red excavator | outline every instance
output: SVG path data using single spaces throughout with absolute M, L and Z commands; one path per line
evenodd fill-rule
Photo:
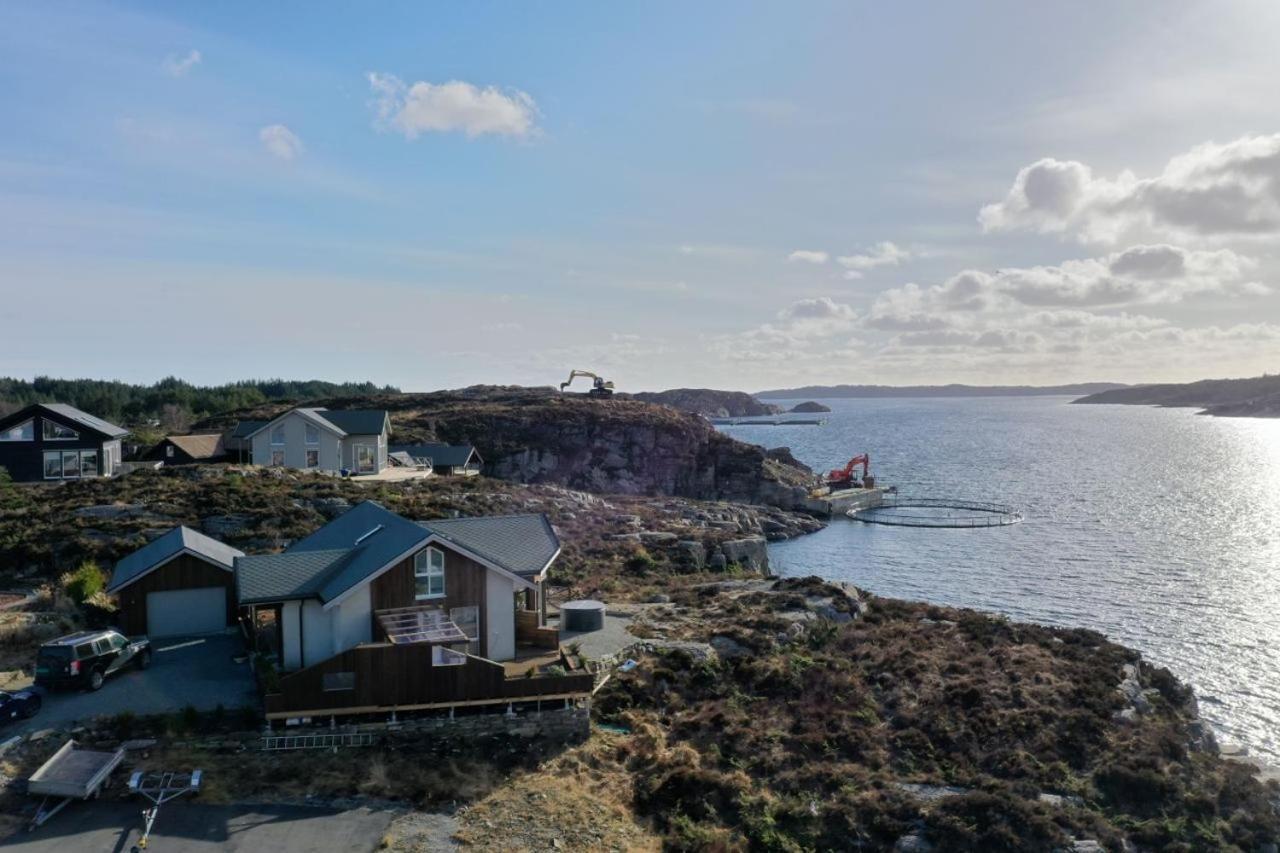
M 830 489 L 835 490 L 853 488 L 855 484 L 854 472 L 856 467 L 861 463 L 862 469 L 861 485 L 865 488 L 871 488 L 874 484 L 874 479 L 869 473 L 869 454 L 861 454 L 853 457 L 843 468 L 831 470 L 826 476 L 825 483 Z

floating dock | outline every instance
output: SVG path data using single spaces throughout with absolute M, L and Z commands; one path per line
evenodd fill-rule
M 793 426 L 802 425 L 819 426 L 826 423 L 826 419 L 788 419 L 728 418 L 710 418 L 709 420 L 713 425 L 722 426 L 762 425 L 777 426 Z
M 824 495 L 808 498 L 804 505 L 805 510 L 815 515 L 826 517 L 833 517 L 881 506 L 885 500 L 885 496 L 891 493 L 891 489 L 878 487 L 836 490 Z

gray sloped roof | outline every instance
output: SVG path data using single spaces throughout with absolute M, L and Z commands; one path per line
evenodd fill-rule
M 478 555 L 511 573 L 527 578 L 540 574 L 560 551 L 560 543 L 547 518 L 540 514 L 515 515 L 433 520 L 419 523 L 425 528 L 446 541 Z
M 243 420 L 238 422 L 232 432 L 230 437 L 234 439 L 241 439 L 259 430 L 269 422 L 258 420 Z
M 204 558 L 211 563 L 229 571 L 233 570 L 236 558 L 243 557 L 243 552 L 185 526 L 174 528 L 121 560 L 115 565 L 108 591 L 114 592 L 138 579 L 162 563 L 184 552 Z
M 349 435 L 375 435 L 381 433 L 388 418 L 386 410 L 343 410 L 313 409 L 314 413 Z
M 326 579 L 341 571 L 353 555 L 353 549 L 329 549 L 299 552 L 289 551 L 277 554 L 248 556 L 236 559 L 236 576 L 237 598 L 241 604 L 279 601 L 317 596 Z
M 541 572 L 559 552 L 560 544 L 547 519 L 541 515 L 524 515 L 437 520 L 428 522 L 411 522 L 373 501 L 363 501 L 280 554 L 240 557 L 235 561 L 239 602 L 243 604 L 316 597 L 323 602 L 330 602 L 427 542 L 432 535 L 520 577 L 529 578 Z
M 407 453 L 410 457 L 421 458 L 430 458 L 435 466 L 443 466 L 460 467 L 466 465 L 474 455 L 477 461 L 481 461 L 475 447 L 469 444 L 453 445 L 442 443 L 425 443 L 413 445 L 391 445 L 389 449 L 390 453 Z
M 67 404 L 57 403 L 36 404 L 42 408 L 57 414 L 84 427 L 112 438 L 119 438 L 129 434 L 129 430 L 123 428 Z

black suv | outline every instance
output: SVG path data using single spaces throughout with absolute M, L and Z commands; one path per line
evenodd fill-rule
M 84 687 L 94 691 L 101 688 L 106 677 L 133 663 L 141 669 L 149 667 L 151 656 L 150 640 L 143 638 L 130 640 L 113 629 L 95 631 L 84 631 L 56 639 L 41 646 L 37 655 L 35 684 L 47 687 Z

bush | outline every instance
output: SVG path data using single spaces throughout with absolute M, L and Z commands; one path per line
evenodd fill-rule
M 105 576 L 94 560 L 85 560 L 75 571 L 64 576 L 62 585 L 65 592 L 77 605 L 82 605 L 91 598 L 101 592 L 105 586 Z

